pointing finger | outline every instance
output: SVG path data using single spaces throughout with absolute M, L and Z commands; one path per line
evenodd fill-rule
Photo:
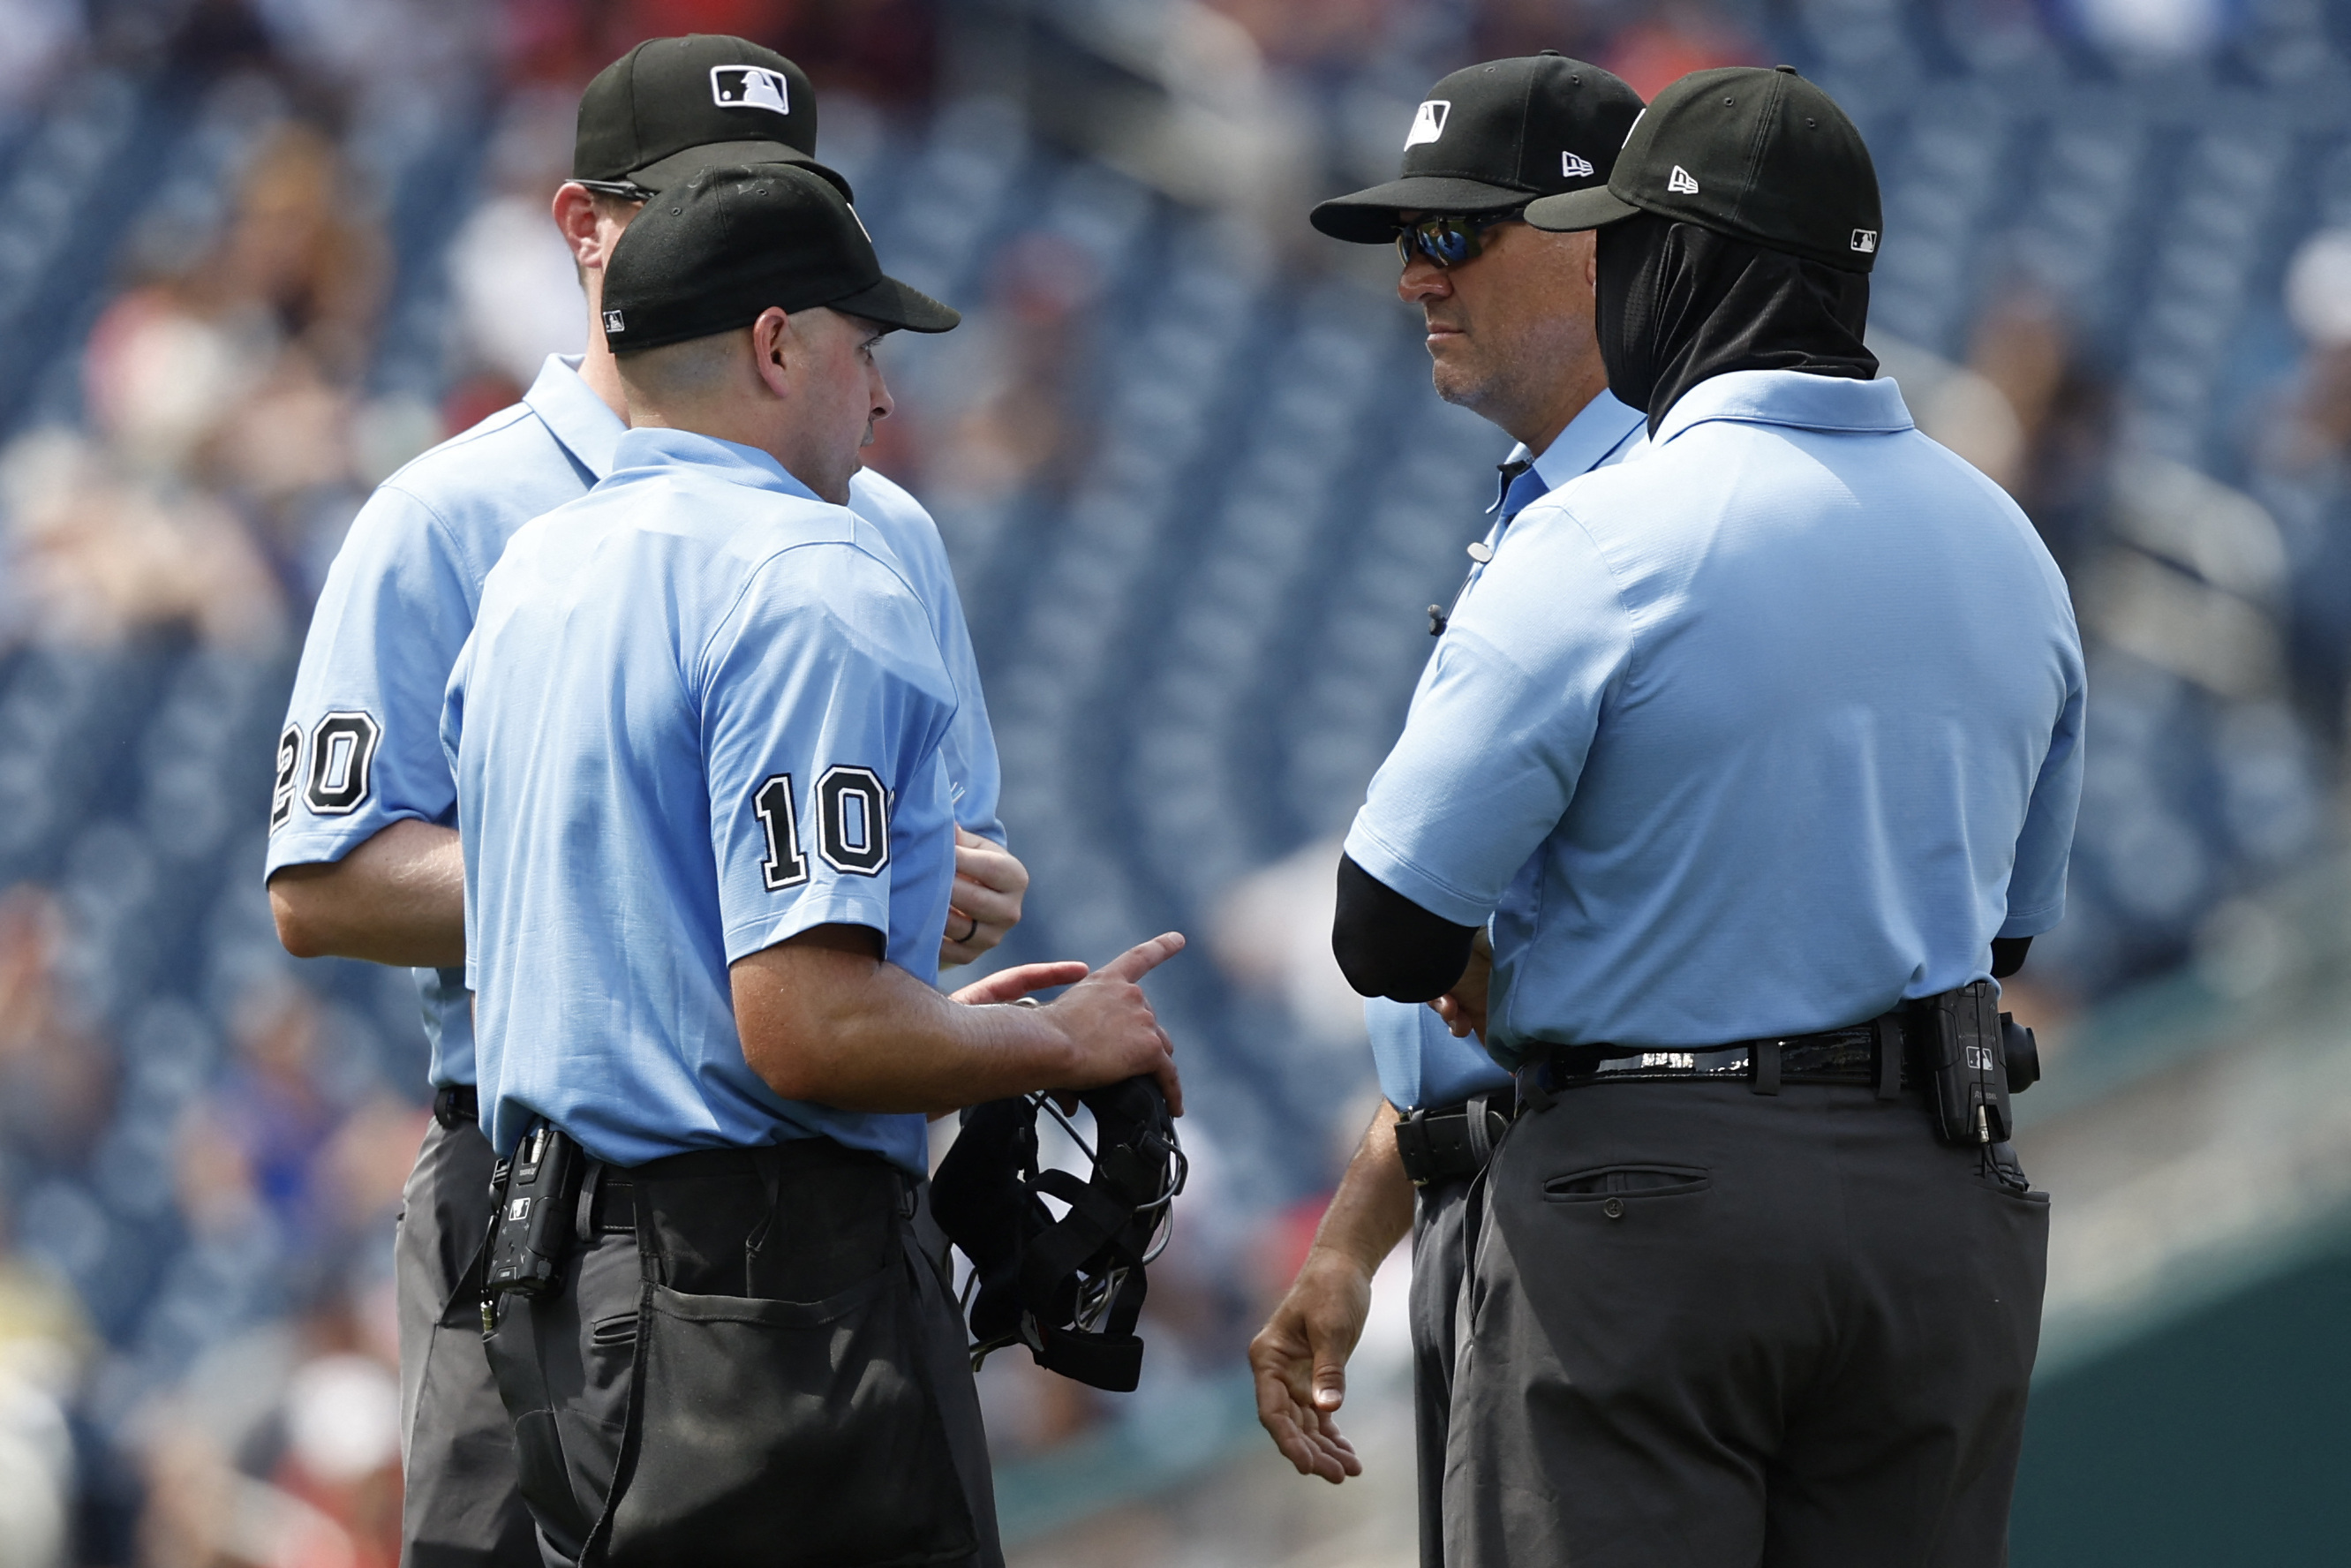
M 1181 933 L 1169 932 L 1137 945 L 1102 967 L 1097 974 L 1130 981 L 1137 980 L 1185 947 L 1186 939 Z

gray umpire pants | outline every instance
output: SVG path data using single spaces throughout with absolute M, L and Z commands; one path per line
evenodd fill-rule
M 517 1490 L 511 1430 L 484 1354 L 480 1331 L 478 1256 L 492 1214 L 489 1186 L 496 1155 L 472 1121 L 447 1127 L 432 1123 L 404 1191 L 395 1249 L 397 1319 L 402 1377 L 403 1486 L 401 1561 L 404 1568 L 537 1568 L 539 1561 L 531 1521 Z
M 1461 1289 L 1467 1271 L 1465 1213 L 1472 1185 L 1468 1176 L 1430 1181 L 1417 1191 L 1413 1232 L 1413 1261 L 1408 1304 L 1412 1358 L 1421 1568 L 1443 1568 L 1442 1494 L 1457 1346 L 1457 1318 Z
M 1790 1083 L 1767 1097 L 1740 1083 L 1645 1082 L 1573 1088 L 1513 1124 L 1467 1218 L 1471 1260 L 1447 1444 L 1443 1544 L 1451 1568 L 1987 1568 L 2006 1563 L 2006 1528 L 2045 1279 L 2047 1197 L 2003 1186 L 1984 1155 L 1937 1143 L 1915 1092 L 1880 1101 L 1868 1089 Z
M 759 1150 L 716 1149 L 629 1169 L 593 1166 L 580 1209 L 587 1234 L 567 1260 L 557 1293 L 505 1301 L 487 1351 L 513 1428 L 522 1486 L 547 1568 L 694 1564 L 700 1568 L 846 1568 L 913 1563 L 1000 1568 L 990 1473 L 963 1322 L 951 1296 L 944 1239 L 927 1218 L 925 1188 L 877 1158 L 814 1138 Z

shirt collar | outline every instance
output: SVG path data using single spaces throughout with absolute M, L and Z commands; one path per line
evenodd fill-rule
M 1894 380 L 1887 376 L 1866 382 L 1792 371 L 1752 370 L 1726 372 L 1701 382 L 1682 396 L 1666 414 L 1656 431 L 1655 443 L 1661 445 L 1693 425 L 1710 421 L 1729 421 L 1827 431 L 1891 433 L 1912 429 L 1915 424 Z
M 766 451 L 718 438 L 674 428 L 642 427 L 625 430 L 614 445 L 613 474 L 683 466 L 705 469 L 732 483 L 812 500 L 820 500 Z
M 523 400 L 569 452 L 600 481 L 613 470 L 615 447 L 628 427 L 587 385 L 577 371 L 582 357 L 550 354 Z
M 1593 469 L 1630 438 L 1643 422 L 1643 416 L 1604 389 L 1584 406 L 1540 456 L 1533 459 L 1533 465 L 1548 487 L 1555 488 Z M 1512 453 L 1513 461 L 1528 456 L 1528 451 L 1522 444 Z

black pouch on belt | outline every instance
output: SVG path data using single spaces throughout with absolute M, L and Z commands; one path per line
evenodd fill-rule
M 1991 981 L 1980 981 L 1915 1002 L 1910 1037 L 1917 1077 L 1926 1089 L 1938 1137 L 1949 1145 L 1974 1146 L 2006 1143 L 2013 1131 L 2009 1081 L 2003 1052 L 2003 1037 L 1995 988 Z
M 498 1165 L 492 1182 L 496 1203 L 484 1278 L 484 1332 L 492 1328 L 497 1296 L 509 1293 L 533 1297 L 550 1294 L 559 1287 L 561 1269 L 573 1239 L 573 1207 L 586 1160 L 579 1145 L 559 1129 L 542 1120 L 526 1134 L 514 1157 Z

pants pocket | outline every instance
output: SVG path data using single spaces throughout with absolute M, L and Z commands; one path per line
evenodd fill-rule
M 921 1356 L 913 1284 L 904 1263 L 898 1260 L 821 1302 L 802 1303 L 649 1288 L 642 1329 L 634 1461 L 611 1515 L 607 1562 L 616 1568 L 692 1563 L 711 1568 L 756 1563 L 770 1568 L 880 1568 L 954 1561 L 977 1550 L 976 1534 Z
M 1710 1174 L 1703 1168 L 1654 1164 L 1625 1164 L 1573 1172 L 1546 1178 L 1542 1195 L 1549 1203 L 1606 1203 L 1611 1200 L 1664 1197 L 1704 1191 L 1710 1184 Z

